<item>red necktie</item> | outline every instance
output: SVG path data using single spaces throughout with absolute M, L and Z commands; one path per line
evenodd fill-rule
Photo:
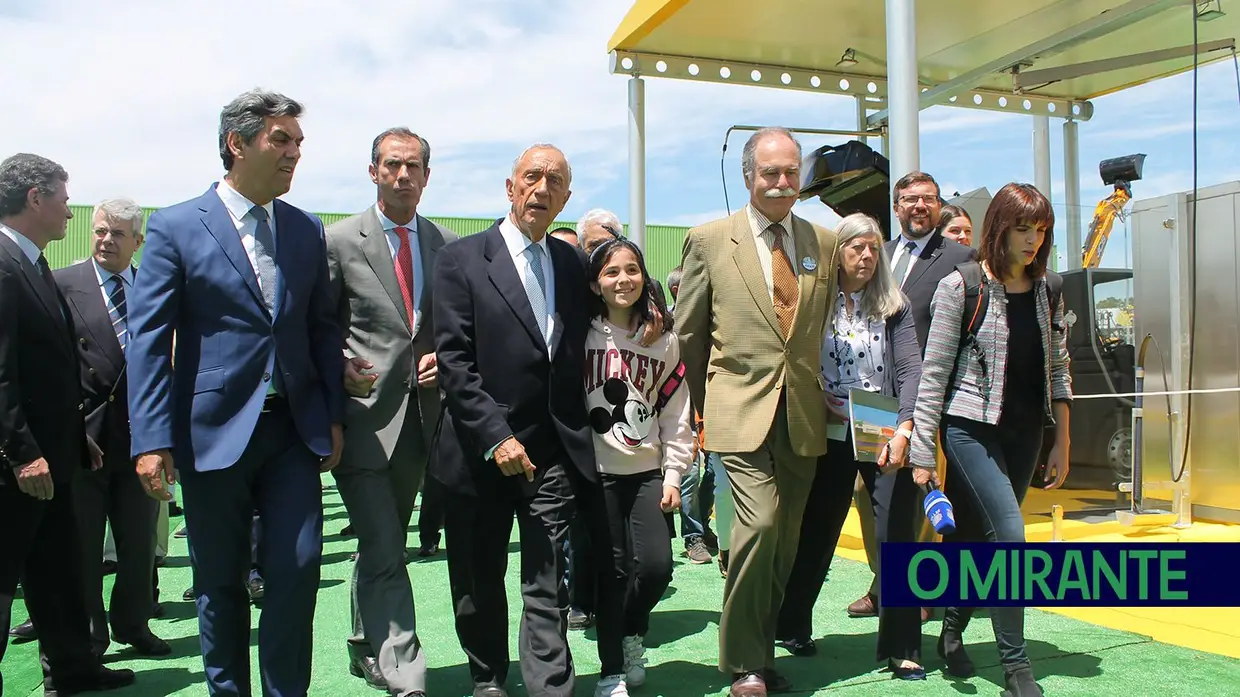
M 408 227 L 398 226 L 394 228 L 398 237 L 400 245 L 396 258 L 395 272 L 407 312 L 408 320 L 411 328 L 414 322 L 413 294 L 414 284 L 412 257 L 410 245 L 409 231 Z

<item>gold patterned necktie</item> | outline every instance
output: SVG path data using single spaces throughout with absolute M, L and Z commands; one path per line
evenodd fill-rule
M 789 337 L 797 305 L 799 292 L 796 277 L 789 258 L 783 246 L 783 227 L 776 222 L 766 229 L 773 234 L 772 251 L 773 303 L 784 339 Z

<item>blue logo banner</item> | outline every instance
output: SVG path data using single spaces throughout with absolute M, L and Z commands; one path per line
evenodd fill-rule
M 1154 606 L 1211 607 L 1240 606 L 1240 543 L 1046 543 L 884 543 L 881 550 L 881 600 L 884 605 L 895 607 L 1001 607 L 1005 606 L 1094 607 Z

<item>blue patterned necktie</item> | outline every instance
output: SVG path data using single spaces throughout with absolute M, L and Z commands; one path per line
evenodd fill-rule
M 113 275 L 110 280 L 113 286 L 109 296 L 109 315 L 111 319 L 113 330 L 122 351 L 126 350 L 128 337 L 127 328 L 127 313 L 126 298 L 123 278 L 119 275 Z
M 257 227 L 254 236 L 255 265 L 261 293 L 265 304 L 273 318 L 275 313 L 276 285 L 275 244 L 273 234 L 269 224 L 267 211 L 261 206 L 254 206 L 250 212 L 257 222 Z
M 538 244 L 530 244 L 527 248 L 528 271 L 525 277 L 524 284 L 540 333 L 544 337 L 544 342 L 549 344 L 546 300 L 545 295 L 545 280 L 542 262 L 544 251 Z

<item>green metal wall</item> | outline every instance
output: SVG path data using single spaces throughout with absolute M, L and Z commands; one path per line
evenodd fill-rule
M 61 268 L 85 259 L 91 255 L 92 245 L 91 216 L 94 209 L 90 206 L 71 206 L 73 219 L 69 221 L 66 239 L 50 244 L 46 253 L 51 268 Z M 646 229 L 647 264 L 650 273 L 662 283 L 672 269 L 680 264 L 682 244 L 687 227 L 648 225 Z M 432 217 L 432 221 L 463 236 L 485 231 L 495 222 L 493 218 Z M 318 213 L 325 225 L 329 225 L 347 217 L 352 214 L 332 213 Z M 552 227 L 575 227 L 575 221 L 557 221 Z M 145 208 L 148 217 L 157 208 Z M 141 249 L 134 261 L 140 261 Z

